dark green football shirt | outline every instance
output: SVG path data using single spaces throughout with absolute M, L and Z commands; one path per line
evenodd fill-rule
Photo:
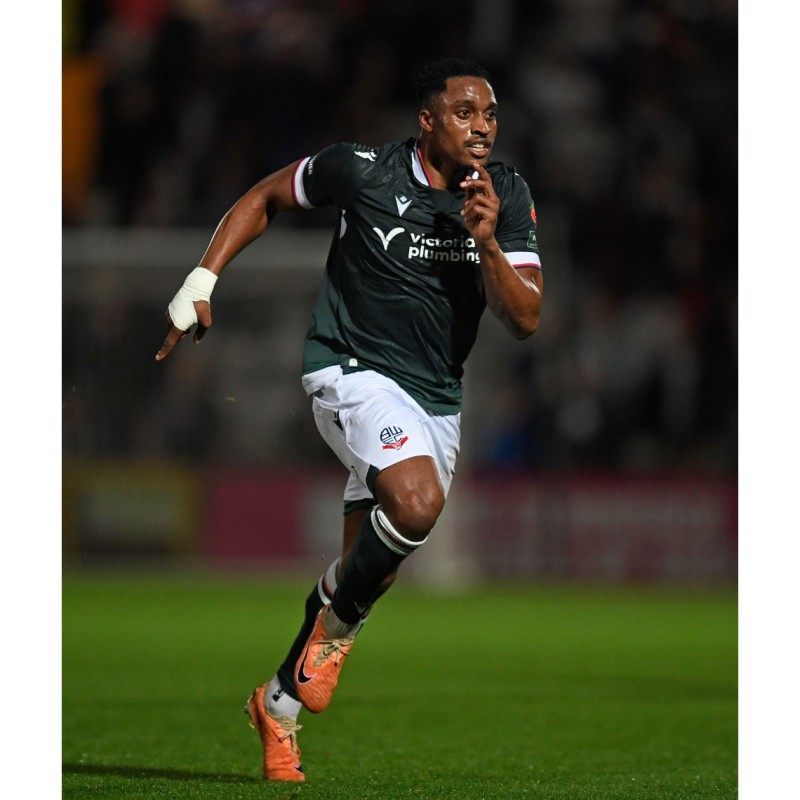
M 335 204 L 340 210 L 340 220 L 330 248 L 324 281 L 314 308 L 304 347 L 303 374 L 340 364 L 344 371 L 373 370 L 393 379 L 425 408 L 435 414 L 455 414 L 461 409 L 463 364 L 472 347 L 486 303 L 477 249 L 460 215 L 464 202 L 464 191 L 452 192 L 431 188 L 416 140 L 412 139 L 375 148 L 349 143 L 334 144 L 300 163 L 294 175 L 295 199 L 304 209 Z M 541 268 L 536 237 L 535 212 L 527 184 L 513 169 L 493 161 L 486 166 L 501 202 L 495 237 L 512 266 Z

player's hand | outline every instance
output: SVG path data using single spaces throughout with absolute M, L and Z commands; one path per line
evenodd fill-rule
M 167 357 L 177 343 L 188 335 L 189 330 L 181 330 L 174 325 L 168 309 L 165 313 L 165 320 L 168 331 L 167 336 L 154 360 L 159 361 Z M 194 301 L 193 305 L 197 321 L 197 325 L 193 337 L 193 342 L 198 344 L 212 323 L 210 303 L 203 301 Z
M 195 344 L 200 341 L 212 323 L 210 305 L 211 294 L 218 276 L 205 267 L 197 266 L 187 277 L 168 307 L 165 316 L 168 333 L 165 340 L 156 356 L 157 361 L 163 360 L 171 351 L 175 344 L 186 336 L 193 325 L 197 325 L 193 338 Z
M 484 167 L 477 162 L 472 162 L 472 171 L 460 185 L 465 191 L 465 203 L 461 214 L 464 218 L 467 229 L 471 236 L 477 241 L 487 242 L 494 237 L 500 206 L 500 201 L 493 188 L 491 177 Z

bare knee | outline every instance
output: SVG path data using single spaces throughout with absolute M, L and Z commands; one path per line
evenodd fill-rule
M 374 487 L 375 495 L 386 517 L 399 534 L 414 542 L 422 542 L 433 527 L 444 507 L 445 496 L 435 463 L 430 456 L 416 456 L 402 461 L 384 469 L 377 476 Z
M 390 494 L 382 500 L 381 504 L 384 512 L 396 530 L 411 541 L 421 541 L 425 539 L 443 510 L 444 496 L 440 486 L 430 484 L 405 488 Z

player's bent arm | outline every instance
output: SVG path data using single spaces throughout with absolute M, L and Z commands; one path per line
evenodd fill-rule
M 296 207 L 297 203 L 293 191 L 293 178 L 300 161 L 297 161 L 263 179 L 240 198 L 221 220 L 198 266 L 189 275 L 169 305 L 165 316 L 168 330 L 167 336 L 156 356 L 157 362 L 167 357 L 176 343 L 185 337 L 191 325 L 198 324 L 192 340 L 197 344 L 211 325 L 210 298 L 218 276 L 236 255 L 264 232 L 277 211 Z
M 500 249 L 495 240 L 480 247 L 480 262 L 483 275 L 487 304 L 491 312 L 501 321 L 512 336 L 517 339 L 525 339 L 536 331 L 539 325 L 543 292 L 543 279 L 541 270 L 530 267 L 514 268 Z
M 218 276 L 236 255 L 264 232 L 277 211 L 293 208 L 297 205 L 293 192 L 293 176 L 300 162 L 297 161 L 263 179 L 243 195 L 223 217 L 214 233 L 207 249 L 199 264 Z

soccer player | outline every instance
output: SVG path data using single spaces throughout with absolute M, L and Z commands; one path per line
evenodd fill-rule
M 197 343 L 211 326 L 210 295 L 220 273 L 242 249 L 263 233 L 278 211 L 335 204 L 340 211 L 327 262 L 324 282 L 314 308 L 305 342 L 302 381 L 322 436 L 350 472 L 344 492 L 344 526 L 341 556 L 327 568 L 307 598 L 303 625 L 273 679 L 253 691 L 245 708 L 263 743 L 263 777 L 274 780 L 304 781 L 296 735 L 301 707 L 317 714 L 327 707 L 354 639 L 375 600 L 391 585 L 403 560 L 425 542 L 444 506 L 459 447 L 462 366 L 475 340 L 480 317 L 486 305 L 515 339 L 524 339 L 538 329 L 543 285 L 533 202 L 526 182 L 513 168 L 489 160 L 497 131 L 498 105 L 486 71 L 474 62 L 446 58 L 423 67 L 417 80 L 420 138 L 377 146 L 337 143 L 269 175 L 245 193 L 222 219 L 201 259 L 167 308 L 166 320 L 169 332 L 155 359 L 163 360 L 194 324 Z

